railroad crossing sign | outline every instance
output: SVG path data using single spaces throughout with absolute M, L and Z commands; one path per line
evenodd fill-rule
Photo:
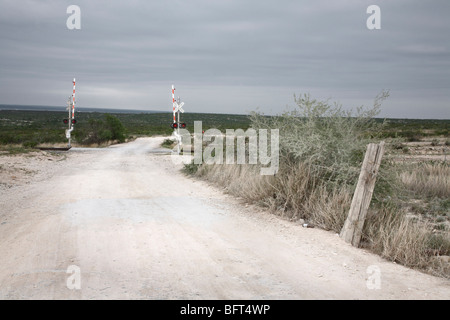
M 175 98 L 175 88 L 173 84 L 172 86 L 172 92 L 173 114 L 173 122 L 171 126 L 174 130 L 173 135 L 175 136 L 177 143 L 177 154 L 180 154 L 180 148 L 182 144 L 180 132 L 179 131 L 180 127 L 182 128 L 186 128 L 186 124 L 180 122 L 180 112 L 184 114 L 184 110 L 182 107 L 184 106 L 184 102 L 180 102 L 180 97 L 176 101 Z
M 74 127 L 73 127 L 76 122 L 77 122 L 75 118 L 75 77 L 73 80 L 73 92 L 71 97 L 69 97 L 67 111 L 68 109 L 68 119 L 64 119 L 63 122 L 64 124 L 68 124 L 68 129 L 65 130 L 66 137 L 68 140 L 68 146 L 70 149 L 71 145 L 71 132 L 73 131 Z

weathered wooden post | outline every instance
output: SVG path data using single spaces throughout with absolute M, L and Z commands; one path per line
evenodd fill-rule
M 360 242 L 362 231 L 367 213 L 372 197 L 378 171 L 384 151 L 384 141 L 379 144 L 368 144 L 365 156 L 356 189 L 352 199 L 350 210 L 345 223 L 341 231 L 340 235 L 346 242 L 350 243 L 354 246 L 358 247 Z

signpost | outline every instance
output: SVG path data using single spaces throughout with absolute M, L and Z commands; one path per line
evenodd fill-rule
M 180 154 L 180 150 L 182 142 L 181 136 L 179 131 L 180 127 L 185 128 L 186 124 L 180 122 L 180 112 L 184 114 L 184 110 L 182 108 L 184 104 L 184 102 L 180 102 L 179 96 L 176 102 L 175 97 L 175 88 L 173 84 L 172 86 L 172 91 L 173 113 L 173 122 L 171 126 L 174 130 L 173 135 L 175 136 L 177 143 L 177 154 Z
M 73 80 L 73 91 L 72 96 L 69 96 L 67 104 L 68 115 L 68 119 L 63 119 L 63 123 L 68 125 L 68 129 L 65 130 L 65 134 L 67 139 L 68 139 L 68 144 L 67 148 L 44 147 L 39 147 L 37 148 L 41 150 L 56 151 L 67 151 L 72 148 L 71 147 L 71 133 L 73 130 L 76 123 L 75 114 L 75 77 Z
M 68 129 L 66 129 L 65 133 L 68 140 L 68 148 L 71 148 L 71 132 L 72 132 L 74 128 L 74 124 L 76 124 L 75 113 L 75 77 L 73 80 L 73 92 L 71 97 L 69 97 L 68 102 L 68 109 L 67 107 L 68 113 L 68 119 L 64 119 L 64 123 L 68 123 Z

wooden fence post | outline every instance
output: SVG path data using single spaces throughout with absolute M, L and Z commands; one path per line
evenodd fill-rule
M 345 223 L 339 236 L 352 245 L 358 247 L 360 242 L 362 231 L 369 206 L 372 198 L 376 177 L 384 151 L 384 141 L 379 144 L 369 144 L 365 155 L 356 189 L 352 199 L 350 210 Z

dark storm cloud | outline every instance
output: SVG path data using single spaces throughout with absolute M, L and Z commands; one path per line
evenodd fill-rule
M 449 118 L 450 52 L 448 37 L 450 26 L 446 16 L 450 8 L 446 1 L 434 1 L 430 4 L 418 1 L 274 1 L 83 1 L 0 1 L 0 103 L 63 105 L 71 90 L 71 78 L 77 77 L 78 103 L 90 107 L 113 107 L 170 110 L 170 87 L 173 82 L 186 104 L 186 111 L 245 112 L 258 108 L 273 113 L 281 112 L 287 104 L 292 105 L 292 94 L 307 92 L 318 98 L 332 98 L 350 106 L 369 105 L 382 89 L 391 89 L 391 96 L 383 107 L 384 116 Z M 381 30 L 366 29 L 367 7 L 375 3 L 381 7 Z M 77 4 L 81 10 L 81 30 L 67 30 L 67 6 Z

